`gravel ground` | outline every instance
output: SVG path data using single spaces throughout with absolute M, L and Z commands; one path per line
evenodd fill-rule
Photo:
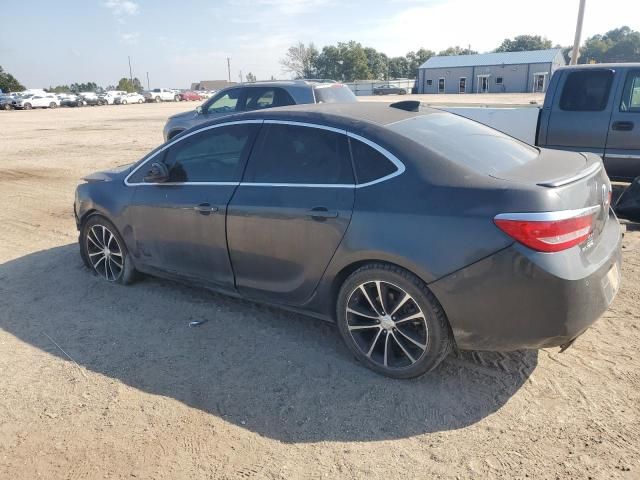
M 634 223 L 626 226 L 621 290 L 609 311 L 563 355 L 556 349 L 499 354 L 470 352 L 450 356 L 434 373 L 412 381 L 394 381 L 377 375 L 358 365 L 342 345 L 334 326 L 296 315 L 149 277 L 129 287 L 106 285 L 87 271 L 79 258 L 72 208 L 74 186 L 84 174 L 134 161 L 161 141 L 161 129 L 166 117 L 195 104 L 158 104 L 0 113 L 0 479 L 260 478 L 277 479 L 318 478 L 547 478 L 640 479 L 640 232 Z M 208 320 L 199 327 L 187 327 L 191 320 Z

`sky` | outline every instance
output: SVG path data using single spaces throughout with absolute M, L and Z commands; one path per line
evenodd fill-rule
M 227 56 L 231 59 L 231 76 L 234 81 L 251 71 L 258 79 L 287 78 L 279 63 L 288 47 L 300 41 L 321 46 L 354 40 L 392 56 L 402 55 L 423 47 L 436 51 L 459 44 L 481 52 L 493 50 L 505 39 L 521 34 L 535 34 L 549 38 L 554 44 L 572 45 L 579 0 L 205 0 L 59 0 L 26 0 L 18 1 L 0 0 L 0 65 L 29 88 L 40 88 L 64 84 L 94 81 L 103 86 L 117 83 L 120 78 L 129 76 L 128 55 L 131 59 L 133 75 L 140 78 L 145 86 L 148 71 L 151 87 L 188 88 L 192 82 L 227 78 Z M 582 39 L 625 25 L 640 31 L 640 0 L 587 0 Z

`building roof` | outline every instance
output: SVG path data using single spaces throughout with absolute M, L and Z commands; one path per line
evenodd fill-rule
M 420 68 L 444 68 L 461 67 L 478 66 L 507 65 L 541 63 L 551 63 L 562 50 L 560 49 L 549 49 L 545 50 L 490 53 L 469 55 L 435 56 L 428 59 Z

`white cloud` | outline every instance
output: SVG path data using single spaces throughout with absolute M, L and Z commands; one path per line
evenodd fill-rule
M 118 35 L 119 40 L 123 43 L 132 45 L 137 43 L 140 36 L 140 32 L 119 32 Z
M 335 2 L 333 0 L 231 0 L 230 4 L 235 6 L 260 7 L 265 11 L 272 11 L 282 15 L 297 15 L 308 12 L 312 10 L 330 5 Z
M 390 55 L 403 55 L 408 51 L 423 47 L 437 51 L 456 45 L 463 47 L 470 45 L 472 49 L 482 52 L 494 49 L 505 39 L 522 34 L 540 35 L 549 39 L 555 44 L 572 45 L 579 1 L 537 0 L 534 8 L 525 8 L 525 2 L 481 2 L 466 0 L 451 0 L 444 3 L 440 2 L 423 6 L 411 5 L 387 19 L 371 22 L 370 27 L 357 36 L 363 44 L 370 45 Z M 596 0 L 587 2 L 582 39 L 627 24 L 632 28 L 638 29 L 638 16 L 621 16 L 621 12 L 640 12 L 637 0 L 618 0 L 614 2 Z
M 131 0 L 106 0 L 103 4 L 106 8 L 110 9 L 114 16 L 118 17 L 128 15 L 134 15 L 138 13 L 139 9 L 139 5 L 135 2 Z

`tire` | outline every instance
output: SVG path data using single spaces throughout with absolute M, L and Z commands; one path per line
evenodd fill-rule
M 160 103 L 162 101 L 160 97 L 158 96 L 155 97 L 155 102 L 158 103 Z
M 137 103 L 140 104 L 144 103 L 143 102 L 143 100 L 139 99 Z
M 27 103 L 23 104 L 23 109 L 27 110 L 31 110 L 32 109 L 32 105 L 30 103 Z
M 136 271 L 125 243 L 115 226 L 111 222 L 101 215 L 93 215 L 86 220 L 81 229 L 79 240 L 81 256 L 85 264 L 94 274 L 111 283 L 118 283 L 126 286 L 136 280 Z M 103 252 L 105 244 L 110 253 L 105 256 Z
M 122 100 L 121 103 L 122 105 L 126 105 L 127 103 L 127 101 L 126 100 Z
M 180 96 L 176 95 L 174 98 L 175 103 L 176 102 L 180 102 L 181 101 Z
M 7 104 L 3 104 L 2 107 L 5 111 L 11 110 L 11 108 L 12 108 L 10 104 L 6 103 Z
M 51 102 L 49 105 L 49 108 L 53 109 L 57 108 L 57 104 L 55 102 Z
M 403 379 L 418 377 L 436 368 L 448 354 L 452 347 L 453 339 L 448 321 L 441 306 L 424 282 L 411 273 L 395 265 L 372 263 L 359 268 L 345 280 L 338 295 L 336 317 L 340 333 L 347 346 L 358 360 L 374 371 L 392 378 Z M 385 299 L 384 306 L 380 305 L 380 297 Z
M 406 90 L 402 90 L 398 93 L 401 95 L 405 95 L 407 94 Z

